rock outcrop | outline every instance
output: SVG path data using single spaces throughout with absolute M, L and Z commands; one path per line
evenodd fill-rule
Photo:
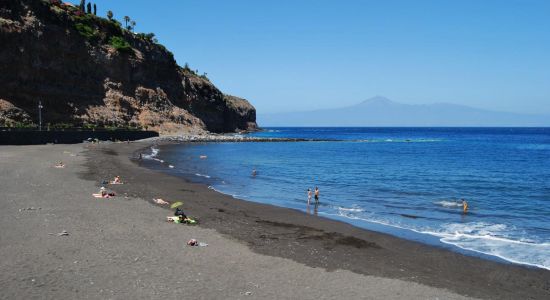
M 100 126 L 131 126 L 170 131 L 185 130 L 191 128 L 208 130 L 214 132 L 230 132 L 256 129 L 255 109 L 247 100 L 222 94 L 204 75 L 200 76 L 187 67 L 183 68 L 177 65 L 172 54 L 149 35 L 135 34 L 122 28 L 117 21 L 82 13 L 74 6 L 54 0 L 2 0 L 0 6 L 0 127 L 13 123 L 37 123 L 38 117 L 37 101 L 42 101 L 44 123 L 65 123 L 77 126 L 89 125 Z

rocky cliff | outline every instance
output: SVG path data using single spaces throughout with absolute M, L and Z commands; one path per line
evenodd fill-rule
M 54 0 L 0 0 L 0 127 L 15 123 L 38 123 L 38 101 L 42 100 L 44 124 L 67 123 L 76 126 L 135 126 L 166 131 L 177 131 L 195 128 L 218 132 L 256 129 L 256 113 L 254 107 L 246 100 L 222 94 L 205 76 L 200 76 L 187 67 L 183 68 L 177 65 L 172 54 L 156 41 L 151 35 L 137 34 L 122 28 L 119 22 L 83 13 L 73 5 Z

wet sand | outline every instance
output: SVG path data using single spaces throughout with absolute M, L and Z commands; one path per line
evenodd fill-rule
M 298 211 L 238 200 L 215 192 L 202 185 L 140 167 L 138 160 L 128 159 L 147 144 L 138 142 L 127 144 L 74 145 L 0 147 L 0 256 L 0 296 L 5 299 L 34 298 L 49 299 L 72 298 L 111 299 L 173 299 L 178 298 L 223 299 L 265 298 L 272 299 L 436 299 L 462 299 L 470 297 L 493 299 L 548 299 L 550 295 L 550 272 L 488 261 L 357 228 L 344 223 L 308 215 Z M 200 227 L 167 223 L 163 220 L 171 211 L 152 203 L 151 198 L 162 198 L 169 201 L 183 201 L 186 214 L 200 218 Z M 119 186 L 108 186 L 119 194 L 114 199 L 95 199 L 90 194 L 97 192 L 100 180 L 110 179 L 119 174 L 126 183 Z M 209 247 L 189 247 L 184 244 L 190 237 L 208 243 Z M 52 168 L 57 160 L 63 160 L 67 166 L 63 169 Z M 58 236 L 65 229 L 69 236 Z

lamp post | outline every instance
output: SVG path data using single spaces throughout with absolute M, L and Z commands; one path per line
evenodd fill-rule
M 40 100 L 39 101 L 38 107 L 39 111 L 39 131 L 43 130 L 42 129 L 42 118 L 41 111 L 43 107 Z

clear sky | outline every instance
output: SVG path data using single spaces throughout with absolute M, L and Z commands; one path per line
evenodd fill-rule
M 387 0 L 367 1 L 282 0 L 274 1 L 244 0 L 203 0 L 125 1 L 97 0 L 98 14 L 104 16 L 109 8 L 120 21 L 126 15 L 137 21 L 136 32 L 154 32 L 161 43 L 173 52 L 179 64 L 189 63 L 192 68 L 204 72 L 223 92 L 247 98 L 263 113 L 337 107 L 357 103 L 376 95 L 382 95 L 398 102 L 413 104 L 447 102 L 495 110 L 550 114 L 550 1 L 546 0 L 432 0 Z

